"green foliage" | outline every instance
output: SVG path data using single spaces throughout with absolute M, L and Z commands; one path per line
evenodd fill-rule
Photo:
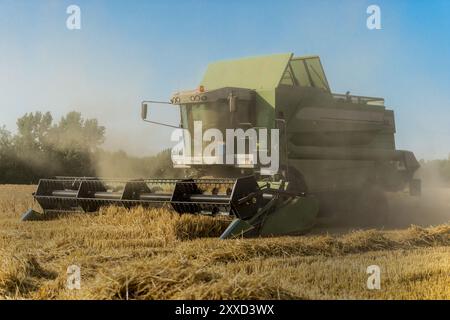
M 48 134 L 50 131 L 53 119 L 50 113 L 48 112 L 43 115 L 40 111 L 35 113 L 26 114 L 17 120 L 17 125 L 18 133 L 15 139 L 15 145 L 18 150 L 23 151 L 27 150 L 30 151 L 41 151 L 45 150 Z
M 79 112 L 70 112 L 57 123 L 55 123 L 50 113 L 35 112 L 26 114 L 17 120 L 17 133 L 13 136 L 3 128 L 0 131 L 0 155 L 1 159 L 0 170 L 0 183 L 32 183 L 43 177 L 49 177 L 57 175 L 91 175 L 95 173 L 92 155 L 104 140 L 105 128 L 99 125 L 96 119 L 83 119 Z
M 128 155 L 123 151 L 114 152 L 102 150 L 100 146 L 105 141 L 105 127 L 101 126 L 96 119 L 84 119 L 79 112 L 70 112 L 61 118 L 59 122 L 54 122 L 52 115 L 48 112 L 44 113 L 36 112 L 26 114 L 17 120 L 17 133 L 13 135 L 3 127 L 0 127 L 0 183 L 35 183 L 41 178 L 57 176 L 101 176 L 134 178 L 141 177 L 173 177 L 180 173 L 172 169 L 169 150 L 165 150 L 154 157 L 133 157 Z
M 48 138 L 50 143 L 58 150 L 95 151 L 100 144 L 104 142 L 105 127 L 99 126 L 96 119 L 83 119 L 80 113 L 76 112 L 70 112 L 64 118 L 63 116 L 58 125 L 53 126 L 49 132 Z
M 11 172 L 10 169 L 14 167 L 15 163 L 12 150 L 13 150 L 12 136 L 4 127 L 0 127 L 0 181 L 6 181 L 10 179 Z

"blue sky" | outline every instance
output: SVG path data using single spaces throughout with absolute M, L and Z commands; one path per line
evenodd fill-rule
M 395 110 L 397 123 L 397 148 L 413 150 L 419 158 L 447 158 L 450 150 L 450 0 L 342 1 L 224 1 L 120 1 L 0 0 L 0 125 L 5 124 L 10 131 L 14 131 L 16 119 L 28 111 L 51 111 L 56 119 L 71 110 L 81 111 L 85 117 L 97 117 L 107 128 L 106 148 L 121 148 L 135 154 L 148 154 L 168 146 L 170 130 L 140 122 L 139 105 L 142 99 L 166 100 L 174 90 L 196 88 L 208 62 L 223 59 L 294 51 L 295 55 L 320 54 L 332 91 L 385 97 L 387 106 Z M 71 31 L 66 28 L 66 7 L 76 3 L 81 9 L 81 30 Z M 372 4 L 380 5 L 382 30 L 366 29 L 367 7 Z M 177 113 L 173 110 L 158 110 L 159 119 L 176 124 Z

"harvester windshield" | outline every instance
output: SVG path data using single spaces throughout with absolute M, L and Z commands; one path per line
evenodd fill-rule
M 236 99 L 233 110 L 230 110 L 230 103 L 228 99 L 219 99 L 215 101 L 192 103 L 180 104 L 181 118 L 182 127 L 189 131 L 190 137 L 194 143 L 191 144 L 191 153 L 195 156 L 200 156 L 195 149 L 195 145 L 201 145 L 205 148 L 210 144 L 210 139 L 203 140 L 203 133 L 210 129 L 220 130 L 223 140 L 227 135 L 227 129 L 241 128 L 245 130 L 253 126 L 251 119 L 251 104 L 249 100 L 242 100 Z M 220 143 L 220 141 L 215 141 Z
M 250 125 L 254 125 L 253 121 L 251 103 L 249 100 L 236 99 L 236 104 L 235 109 L 232 113 L 230 110 L 229 101 L 225 99 L 222 99 L 203 103 L 184 104 L 180 104 L 182 127 L 192 132 L 195 121 L 201 121 L 203 130 L 215 128 L 225 133 L 225 129 L 232 128 L 246 128 Z
M 193 130 L 193 126 L 195 121 L 202 121 L 203 130 L 212 128 L 216 128 L 220 130 L 223 130 L 229 127 L 229 114 L 228 105 L 225 101 L 223 102 L 218 101 L 214 102 L 202 103 L 194 104 L 190 104 L 180 105 L 181 111 L 181 119 L 183 128 L 188 129 L 192 134 Z

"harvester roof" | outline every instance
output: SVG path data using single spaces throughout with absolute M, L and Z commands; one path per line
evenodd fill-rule
M 289 61 L 293 55 L 289 53 L 287 54 L 278 54 L 265 56 L 244 58 L 243 59 L 220 61 L 209 64 L 206 72 L 201 83 L 208 90 L 217 89 L 223 87 L 237 87 L 251 89 L 268 89 L 277 87 Z
M 242 59 L 221 61 L 209 64 L 203 79 L 200 84 L 208 90 L 212 90 L 225 87 L 234 87 L 251 89 L 256 90 L 273 89 L 282 84 L 319 87 L 329 91 L 328 83 L 319 58 L 318 56 L 294 57 L 292 53 L 284 53 L 264 56 L 243 58 Z

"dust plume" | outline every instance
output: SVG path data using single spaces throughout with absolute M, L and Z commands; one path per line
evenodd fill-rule
M 153 156 L 141 157 L 136 157 L 128 155 L 126 152 L 122 151 L 113 152 L 101 150 L 93 155 L 96 176 L 112 178 L 170 178 L 175 177 L 180 174 L 178 171 L 173 169 L 170 157 L 170 150 L 165 150 Z
M 418 197 L 412 197 L 407 193 L 400 193 L 387 195 L 390 207 L 391 224 L 395 227 L 401 227 L 415 224 L 424 226 L 431 225 L 436 225 L 442 223 L 446 223 L 450 221 L 450 184 L 449 175 L 450 161 L 446 160 L 433 160 L 435 161 L 422 162 L 422 166 L 415 175 L 422 180 L 422 195 Z

